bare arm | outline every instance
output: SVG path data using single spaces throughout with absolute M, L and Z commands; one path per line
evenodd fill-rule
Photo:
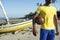
M 35 18 L 39 15 L 36 13 L 33 19 L 33 32 L 34 36 L 36 36 L 38 32 L 37 31 L 35 20 Z
M 58 26 L 58 19 L 56 15 L 54 15 L 54 22 L 56 30 L 56 35 L 59 35 Z
M 35 22 L 35 18 L 39 15 L 35 12 L 36 13 L 33 19 L 33 28 L 35 28 L 36 23 Z

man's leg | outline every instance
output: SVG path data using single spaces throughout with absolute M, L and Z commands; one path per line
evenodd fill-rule
M 49 30 L 40 29 L 40 40 L 46 40 Z
M 50 30 L 47 37 L 47 40 L 54 40 L 55 36 L 55 30 Z

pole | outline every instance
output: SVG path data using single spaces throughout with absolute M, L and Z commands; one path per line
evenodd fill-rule
M 3 5 L 1 1 L 1 0 L 0 1 L 0 5 L 3 11 L 4 15 L 6 18 L 7 24 L 9 24 L 9 19 L 7 15 Z

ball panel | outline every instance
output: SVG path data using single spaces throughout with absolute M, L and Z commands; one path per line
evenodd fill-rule
M 44 19 L 40 16 L 39 16 L 35 18 L 35 22 L 40 25 L 41 23 L 42 25 L 44 23 Z

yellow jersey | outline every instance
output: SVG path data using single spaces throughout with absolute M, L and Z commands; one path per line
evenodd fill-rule
M 43 29 L 50 30 L 54 30 L 55 29 L 54 20 L 53 19 L 55 14 L 56 16 L 56 8 L 52 6 L 41 6 L 37 8 L 36 12 L 39 14 L 40 14 L 40 17 L 41 15 L 44 19 L 44 24 L 41 25 L 42 30 Z

